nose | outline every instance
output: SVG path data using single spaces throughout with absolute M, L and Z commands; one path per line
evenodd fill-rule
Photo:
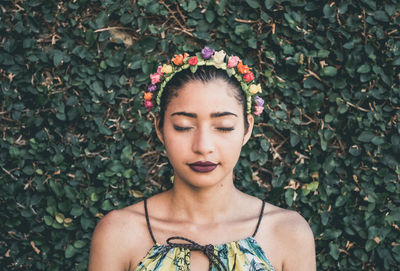
M 195 133 L 195 136 L 193 137 L 192 148 L 193 152 L 203 155 L 209 154 L 213 152 L 214 152 L 215 148 L 213 135 L 211 131 L 205 127 L 201 127 L 203 128 L 199 128 Z

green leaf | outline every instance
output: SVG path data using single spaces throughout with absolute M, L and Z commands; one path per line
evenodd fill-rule
M 250 26 L 246 24 L 240 24 L 235 27 L 235 34 L 246 38 L 246 37 L 250 37 L 252 35 L 253 31 L 251 27 L 252 26 Z
M 86 231 L 87 229 L 93 225 L 93 222 L 88 218 L 84 216 L 81 216 L 80 222 L 81 222 L 82 229 Z
M 358 156 L 362 153 L 361 152 L 358 146 L 355 145 L 349 148 L 349 153 L 353 156 Z
M 54 52 L 53 61 L 54 66 L 58 66 L 61 62 L 63 59 L 63 52 L 59 50 L 55 50 Z
M 73 246 L 78 249 L 82 248 L 86 246 L 87 242 L 83 240 L 78 240 L 74 242 Z
M 341 234 L 342 236 L 342 230 L 338 229 L 335 229 L 330 228 L 326 229 L 323 235 L 323 239 L 328 240 L 333 240 L 337 239 Z
M 132 160 L 132 147 L 129 143 L 128 145 L 124 147 L 121 153 L 120 160 L 121 158 L 122 163 L 127 164 Z
M 83 211 L 83 208 L 80 206 L 76 206 L 72 207 L 72 208 L 70 212 L 70 215 L 74 216 L 78 216 L 82 215 Z
M 329 19 L 330 18 L 334 17 L 335 15 L 335 6 L 334 4 L 331 8 L 331 5 L 327 3 L 327 4 L 324 5 L 323 9 L 324 17 Z
M 114 209 L 114 207 L 110 200 L 106 199 L 108 200 L 103 201 L 101 205 L 101 209 L 105 211 L 109 211 L 113 209 Z
M 358 138 L 359 141 L 364 142 L 370 142 L 375 136 L 376 135 L 368 131 L 363 131 Z
M 296 146 L 300 141 L 300 137 L 296 134 L 292 133 L 290 135 L 290 143 L 292 147 Z
M 247 3 L 250 7 L 255 9 L 260 7 L 259 2 L 255 0 L 246 0 Z
M 372 142 L 373 144 L 378 146 L 383 144 L 385 141 L 383 137 L 378 136 L 374 136 L 371 140 L 371 144 Z
M 55 156 L 53 156 L 52 160 L 56 165 L 60 165 L 64 160 L 64 156 L 60 153 L 56 154 Z
M 98 15 L 96 19 L 95 18 L 96 27 L 99 28 L 104 28 L 108 23 L 108 15 L 103 11 L 101 11 Z
M 307 183 L 306 189 L 309 191 L 313 192 L 317 190 L 319 186 L 319 182 L 318 181 L 314 181 L 312 182 L 308 184 Z
M 271 9 L 274 4 L 275 0 L 265 0 L 264 3 L 264 4 L 267 9 Z
M 287 189 L 284 194 L 285 196 L 285 200 L 286 204 L 290 207 L 292 206 L 293 200 L 294 190 L 292 189 Z
M 368 64 L 364 64 L 360 66 L 357 70 L 358 73 L 363 73 L 361 74 L 368 73 L 370 72 L 370 66 Z
M 396 57 L 392 63 L 393 66 L 400 66 L 400 56 Z
M 339 245 L 335 243 L 334 244 L 332 240 L 329 244 L 329 248 L 330 250 L 329 255 L 330 255 L 336 260 L 338 260 L 340 251 L 339 250 Z
M 334 118 L 331 114 L 326 114 L 324 118 L 325 122 L 328 123 L 332 122 Z
M 270 18 L 268 14 L 264 12 L 263 12 L 260 17 L 261 17 L 261 18 L 265 23 L 269 23 Z
M 205 13 L 205 16 L 208 23 L 212 23 L 214 20 L 216 16 L 215 12 L 211 10 L 207 10 Z
M 366 245 L 365 243 L 365 248 L 367 252 L 371 251 L 375 248 L 377 247 L 377 243 L 373 240 L 367 240 Z
M 99 200 L 100 198 L 100 196 L 96 193 L 94 192 L 90 194 L 90 197 L 91 201 L 95 202 Z
M 102 83 L 101 82 L 96 80 L 91 86 L 90 88 L 95 92 L 97 96 L 102 97 L 103 97 L 105 93 L 103 87 Z
M 46 225 L 51 226 L 53 224 L 54 220 L 51 216 L 44 216 L 44 220 Z
M 335 207 L 342 207 L 346 202 L 348 198 L 344 196 L 340 195 L 341 196 L 338 196 L 335 202 Z
M 250 37 L 252 38 L 249 38 L 247 42 L 248 42 L 248 46 L 251 48 L 256 49 L 257 47 L 257 41 L 255 37 Z
M 112 161 L 108 168 L 112 171 L 115 172 L 121 172 L 125 169 L 124 167 L 119 160 L 115 160 L 113 161 Z M 126 152 L 129 152 L 129 148 L 128 151 Z M 130 155 L 129 158 L 130 160 Z M 127 148 L 126 146 L 125 148 Z
M 269 141 L 265 140 L 267 139 L 262 139 L 260 144 L 262 149 L 264 152 L 268 152 L 270 147 L 270 145 Z
M 76 249 L 73 245 L 69 244 L 71 245 L 68 245 L 65 251 L 65 257 L 68 259 L 72 257 L 76 254 L 77 250 Z
M 385 12 L 386 11 L 381 10 L 377 10 L 376 12 L 375 10 L 374 17 L 375 19 L 382 22 L 389 22 L 389 18 Z
M 331 66 L 328 66 L 324 67 L 322 71 L 322 75 L 323 75 L 327 76 L 332 77 L 336 76 L 337 72 L 337 69 L 335 67 Z

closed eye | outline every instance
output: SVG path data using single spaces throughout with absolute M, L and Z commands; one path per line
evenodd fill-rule
M 218 127 L 217 129 L 223 132 L 229 132 L 234 130 L 234 128 L 232 127 Z
M 173 126 L 176 131 L 187 131 L 191 129 L 190 127 L 185 127 L 174 125 Z

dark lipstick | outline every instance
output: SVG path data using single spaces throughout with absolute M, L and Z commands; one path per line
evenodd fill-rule
M 199 161 L 194 163 L 189 164 L 189 166 L 193 171 L 201 173 L 207 173 L 213 171 L 218 165 L 218 164 L 207 161 L 203 162 Z

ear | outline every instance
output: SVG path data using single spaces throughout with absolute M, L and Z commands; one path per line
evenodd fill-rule
M 245 130 L 245 136 L 244 134 L 243 142 L 242 146 L 243 146 L 247 143 L 250 138 L 252 134 L 252 132 L 254 125 L 254 116 L 252 114 L 248 114 L 247 117 L 247 121 L 248 119 L 249 126 L 247 130 L 246 132 Z
M 164 139 L 162 129 L 161 130 L 159 124 L 160 120 L 159 116 L 158 116 L 154 118 L 154 122 L 156 133 L 158 138 L 164 146 Z

